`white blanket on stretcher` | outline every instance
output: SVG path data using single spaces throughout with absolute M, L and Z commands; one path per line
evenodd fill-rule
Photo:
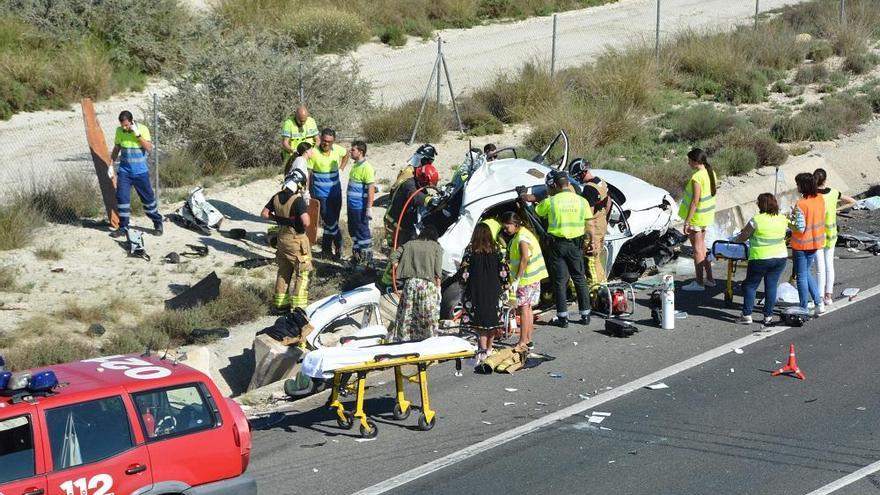
M 302 372 L 311 378 L 332 378 L 334 370 L 343 367 L 373 362 L 376 356 L 385 355 L 397 355 L 418 353 L 421 358 L 429 358 L 436 355 L 439 359 L 446 354 L 461 352 L 472 352 L 476 350 L 475 346 L 466 340 L 455 336 L 440 336 L 426 339 L 422 341 L 393 344 L 386 344 L 355 348 L 343 347 L 321 348 L 306 354 L 302 364 Z

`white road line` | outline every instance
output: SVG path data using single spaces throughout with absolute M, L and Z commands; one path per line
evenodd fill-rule
M 880 470 L 880 461 L 879 461 L 862 468 L 848 475 L 811 492 L 806 495 L 827 495 L 847 486 L 868 476 Z
M 718 347 L 593 397 L 587 399 L 475 444 L 413 469 L 357 492 L 353 495 L 376 495 L 384 493 L 418 479 L 456 464 L 488 450 L 502 445 L 539 429 L 596 407 L 679 373 L 703 364 L 728 353 L 763 340 L 767 337 L 782 333 L 791 327 L 776 327 L 770 332 L 755 333 Z M 872 297 L 880 292 L 880 284 L 860 293 L 854 300 L 838 302 L 828 308 L 828 313 L 836 311 Z M 846 480 L 864 471 L 861 475 L 845 484 L 850 483 L 880 469 L 880 462 L 877 468 L 869 470 L 874 464 L 856 472 L 841 480 Z M 832 493 L 820 491 L 814 493 Z

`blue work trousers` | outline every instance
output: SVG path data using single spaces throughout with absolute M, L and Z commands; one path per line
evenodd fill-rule
M 816 250 L 792 250 L 795 275 L 797 278 L 797 286 L 799 298 L 799 306 L 803 309 L 807 309 L 810 297 L 812 297 L 814 304 L 818 305 L 824 301 L 819 292 L 815 278 L 811 272 L 811 267 L 815 262 L 816 254 Z
M 316 198 L 320 200 L 320 211 L 321 223 L 323 231 L 322 242 L 322 250 L 325 255 L 341 255 L 342 245 L 342 238 L 341 231 L 339 227 L 339 220 L 342 204 L 342 196 L 340 190 L 339 194 L 334 194 L 325 198 Z M 335 251 L 332 250 L 335 246 Z
M 742 314 L 747 316 L 752 314 L 755 303 L 757 289 L 761 281 L 764 281 L 765 300 L 763 310 L 764 318 L 772 316 L 777 297 L 777 289 L 779 280 L 787 262 L 787 258 L 773 258 L 758 260 L 749 260 L 747 267 L 747 273 L 743 284 L 744 300 Z
M 125 170 L 120 170 L 117 175 L 116 197 L 117 203 L 117 208 L 120 221 L 119 229 L 127 229 L 130 223 L 131 211 L 131 189 L 134 188 L 138 195 L 142 204 L 145 213 L 155 224 L 161 222 L 162 218 L 158 211 L 158 203 L 151 185 L 149 174 L 129 175 Z
M 352 250 L 355 257 L 367 262 L 372 260 L 372 235 L 370 225 L 369 210 L 361 209 L 354 209 L 349 205 L 347 210 L 348 222 L 348 232 L 352 240 Z

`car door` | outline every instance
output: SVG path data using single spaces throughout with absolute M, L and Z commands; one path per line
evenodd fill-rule
M 48 453 L 47 460 L 50 470 L 47 474 L 47 495 L 102 495 L 127 494 L 152 485 L 152 477 L 147 449 L 144 445 L 142 436 L 136 436 L 131 420 L 133 409 L 120 394 L 49 408 L 43 411 L 43 427 L 46 432 L 44 446 Z
M 235 425 L 231 418 L 223 418 L 214 398 L 204 383 L 197 382 L 169 386 L 132 393 L 133 402 L 140 415 L 141 427 L 147 442 L 150 456 L 154 461 L 154 476 L 156 480 L 174 480 L 194 486 L 209 482 L 233 477 L 241 474 L 240 450 L 236 443 Z M 193 452 L 198 452 L 198 458 L 193 458 Z
M 22 405 L 16 413 L 6 417 L 0 416 L 0 494 L 7 495 L 44 495 L 47 488 L 42 455 L 38 448 L 40 436 L 39 423 L 34 421 L 34 407 L 30 405 Z M 31 412 L 21 412 L 25 408 L 29 408 Z

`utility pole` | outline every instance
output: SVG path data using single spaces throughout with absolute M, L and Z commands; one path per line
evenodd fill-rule
M 656 60 L 659 66 L 660 56 L 660 18 L 661 0 L 657 0 L 656 5 L 656 19 L 655 42 L 655 54 Z
M 438 72 L 436 80 L 436 105 L 439 113 L 440 104 L 441 90 L 441 79 L 439 76 L 439 68 L 442 61 L 442 50 L 441 45 L 442 41 L 440 36 L 438 36 L 437 41 L 437 57 L 436 61 L 437 67 Z

